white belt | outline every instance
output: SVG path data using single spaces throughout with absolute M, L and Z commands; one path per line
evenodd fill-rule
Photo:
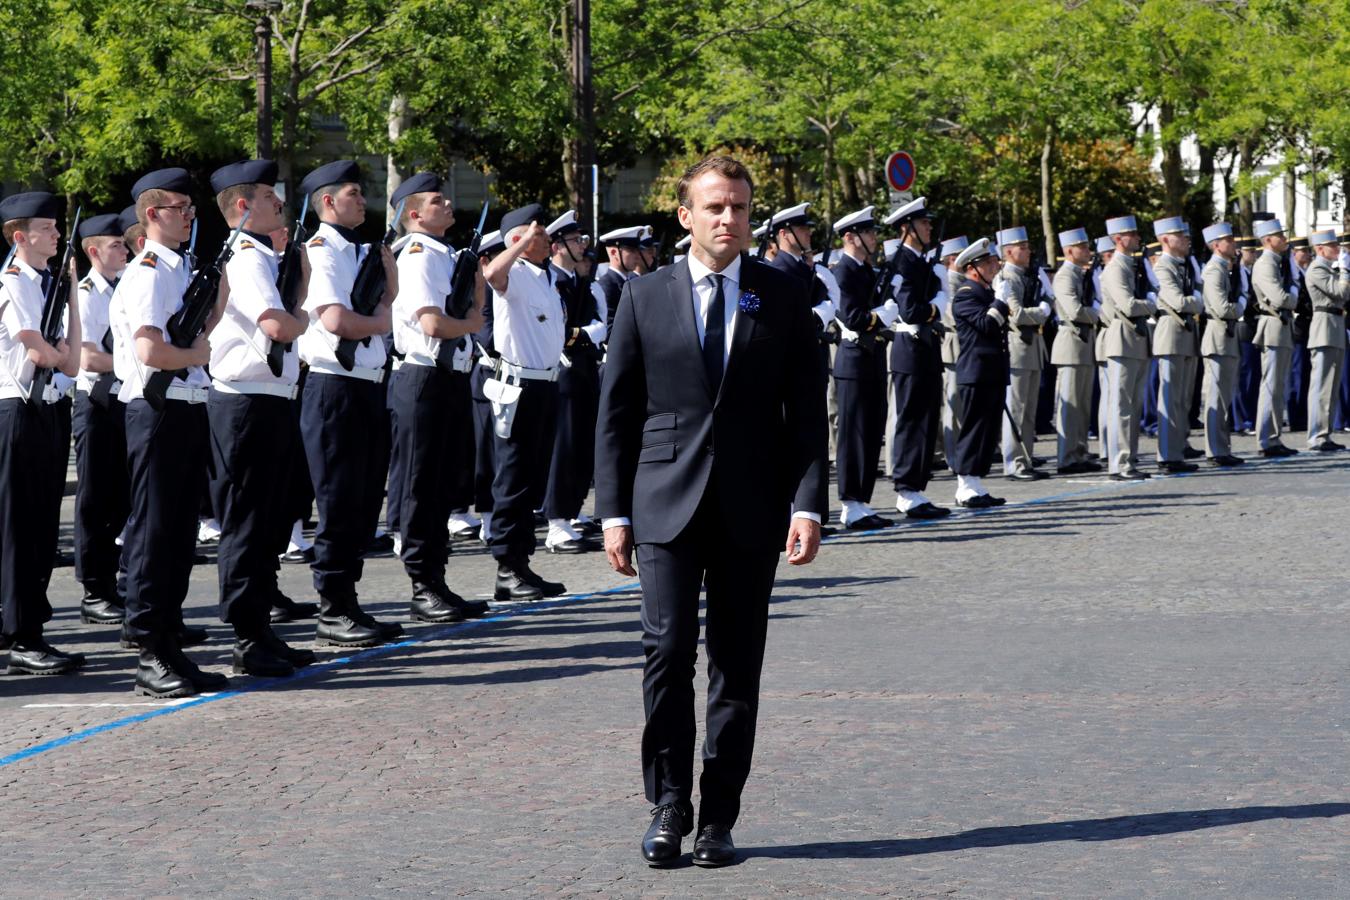
M 405 360 L 396 356 L 393 356 L 391 366 L 390 368 L 391 372 L 395 372 L 399 370 L 405 362 Z
M 309 367 L 313 371 L 377 383 L 384 381 L 385 373 L 384 368 L 373 368 L 355 367 L 350 371 L 343 368 L 338 362 L 321 359 L 316 359 L 309 362 Z
M 88 393 L 92 390 L 98 379 L 97 377 L 87 377 L 82 375 L 77 378 L 75 385 L 76 391 Z M 122 382 L 119 380 L 114 378 L 111 384 L 110 392 L 115 393 L 120 389 Z
M 66 395 L 58 389 L 55 385 L 49 383 L 44 388 L 42 395 L 42 401 L 48 404 L 53 404 L 58 402 Z
M 920 333 L 920 326 L 907 323 L 901 319 L 897 318 L 893 326 L 893 331 L 907 333 L 914 337 L 918 337 Z
M 191 404 L 200 404 L 207 401 L 209 394 L 209 388 L 196 388 L 179 385 L 171 385 L 166 389 L 165 396 L 168 400 L 181 400 Z
M 508 378 L 513 378 L 517 380 L 536 380 L 550 382 L 556 381 L 558 376 L 558 366 L 545 369 L 530 368 L 518 366 L 503 359 L 496 362 L 494 369 L 500 374 Z
M 434 368 L 437 364 L 436 360 L 430 357 L 415 353 L 410 352 L 405 354 L 404 364 L 408 364 Z
M 298 396 L 298 385 L 272 382 L 230 382 L 214 379 L 212 382 L 213 388 L 225 394 L 248 395 L 264 395 L 293 400 Z

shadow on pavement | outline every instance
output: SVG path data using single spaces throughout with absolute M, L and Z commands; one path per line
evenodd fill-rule
M 1066 841 L 1107 841 L 1184 832 L 1278 819 L 1329 818 L 1350 815 L 1350 803 L 1323 803 L 1285 806 L 1259 806 L 1177 811 L 1106 818 L 982 828 L 936 837 L 827 842 L 792 845 L 741 848 L 742 858 L 842 858 L 847 859 L 890 858 L 982 848 L 1024 845 Z

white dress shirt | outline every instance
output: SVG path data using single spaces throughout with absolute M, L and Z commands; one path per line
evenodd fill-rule
M 267 362 L 271 341 L 258 325 L 261 317 L 270 310 L 285 310 L 276 284 L 279 262 L 275 252 L 263 238 L 246 232 L 236 238 L 233 255 L 225 267 L 230 290 L 222 318 L 209 337 L 211 352 L 210 373 L 215 380 L 223 382 L 293 385 L 299 381 L 299 360 L 294 348 L 283 355 L 282 376 L 274 376 Z
M 0 355 L 0 365 L 4 365 L 0 377 L 0 399 L 28 399 L 36 366 L 28 359 L 27 350 L 17 336 L 22 331 L 40 332 L 45 299 L 41 285 L 41 273 L 16 258 L 0 277 Z
M 541 268 L 519 257 L 510 267 L 505 294 L 493 290 L 493 338 L 495 347 L 505 361 L 521 367 L 542 370 L 557 367 L 566 341 L 565 311 L 561 299 L 552 281 L 551 262 L 545 262 Z
M 414 233 L 408 237 L 397 259 L 399 290 L 392 307 L 394 345 L 405 357 L 405 364 L 434 366 L 442 345 L 442 339 L 426 335 L 418 314 L 421 309 L 433 308 L 445 315 L 447 299 L 451 290 L 455 261 L 454 250 L 441 239 L 424 233 Z M 459 338 L 452 360 L 455 371 L 468 372 L 472 365 L 471 344 L 467 338 Z
M 335 354 L 340 339 L 324 327 L 319 314 L 325 306 L 336 304 L 352 310 L 351 294 L 360 265 L 369 249 L 367 245 L 353 242 L 330 223 L 322 223 L 306 244 L 306 252 L 311 271 L 306 299 L 303 308 L 309 317 L 309 325 L 297 343 L 301 360 L 313 365 L 317 362 L 331 368 L 339 366 Z M 354 367 L 365 369 L 378 369 L 384 366 L 387 354 L 384 341 L 375 336 L 368 343 L 357 343 Z
M 129 403 L 142 397 L 145 383 L 155 370 L 141 361 L 135 350 L 135 333 L 144 327 L 159 329 L 165 342 L 170 342 L 167 326 L 169 319 L 182 307 L 183 297 L 192 277 L 182 255 L 148 238 L 143 249 L 128 266 L 118 284 L 109 305 L 109 321 L 114 333 L 114 366 L 116 377 L 123 383 L 118 395 L 122 402 Z M 189 367 L 187 380 L 175 376 L 171 385 L 204 388 L 209 387 L 209 380 L 202 366 Z

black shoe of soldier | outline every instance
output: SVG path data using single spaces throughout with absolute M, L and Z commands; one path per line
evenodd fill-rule
M 140 650 L 134 690 L 137 695 L 146 696 L 157 699 L 188 697 L 196 695 L 198 692 L 190 676 L 176 667 L 171 653 L 159 652 L 166 649 L 165 645 L 159 644 Z
M 259 636 L 252 637 L 240 637 L 236 642 L 233 652 L 233 671 L 238 674 L 246 674 L 258 677 L 278 678 L 289 677 L 295 673 L 295 668 L 290 662 L 273 651 Z
M 534 602 L 544 598 L 544 593 L 542 589 L 525 578 L 521 571 L 523 567 L 513 561 L 500 560 L 495 582 L 494 599 L 499 602 Z
M 299 603 L 286 596 L 278 590 L 274 596 L 270 613 L 270 621 L 274 624 L 286 623 L 315 617 L 318 612 L 318 605 L 313 603 Z
M 7 674 L 59 675 L 71 673 L 83 666 L 85 659 L 84 654 L 64 652 L 52 646 L 41 637 L 31 639 L 15 638 L 9 649 Z

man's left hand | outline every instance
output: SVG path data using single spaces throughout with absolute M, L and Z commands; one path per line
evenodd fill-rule
M 815 559 L 820 548 L 822 532 L 820 524 L 810 519 L 794 517 L 791 521 L 786 543 L 787 562 L 791 565 L 807 565 Z

